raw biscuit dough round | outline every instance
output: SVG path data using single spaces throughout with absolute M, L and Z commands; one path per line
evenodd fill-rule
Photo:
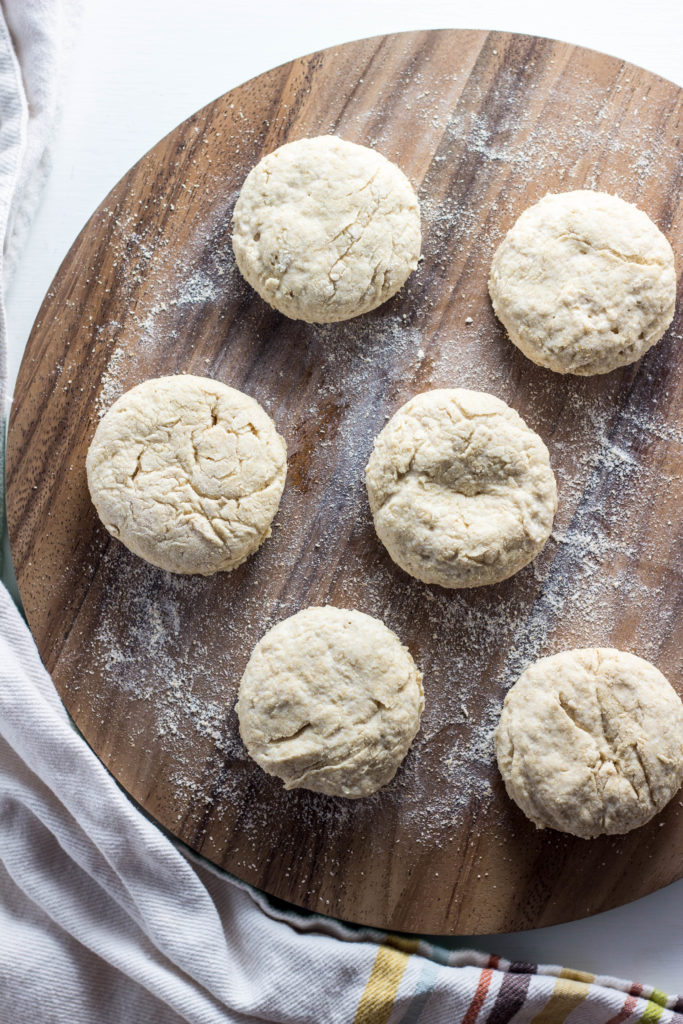
M 366 469 L 366 483 L 376 531 L 394 561 L 408 573 L 426 583 L 435 583 L 452 589 L 497 583 L 515 573 L 534 558 L 549 537 L 557 504 L 556 485 L 545 444 L 505 402 L 488 394 L 461 389 L 439 389 L 420 393 L 398 410 L 379 434 Z
M 361 612 L 326 606 L 308 608 L 275 625 L 254 648 L 240 683 L 237 707 L 241 736 L 251 757 L 268 773 L 279 777 L 288 789 L 301 787 L 330 795 L 357 798 L 369 796 L 392 779 L 418 730 L 424 702 L 421 673 L 397 636 L 380 621 Z
M 235 206 L 233 244 L 237 264 L 243 276 L 265 301 L 290 318 L 316 323 L 340 322 L 376 308 L 397 292 L 417 265 L 421 241 L 419 205 L 414 189 L 401 170 L 377 151 L 328 135 L 287 143 L 263 158 L 248 174 Z
M 106 529 L 136 554 L 166 571 L 209 575 L 238 567 L 270 534 L 270 524 L 277 511 L 286 475 L 286 448 L 271 419 L 254 399 L 213 379 L 189 375 L 177 375 L 146 380 L 118 398 L 99 422 L 86 459 L 88 484 L 93 502 Z
M 586 190 L 548 195 L 521 214 L 494 254 L 488 288 L 495 311 L 515 345 L 533 361 L 556 372 L 583 375 L 602 374 L 635 361 L 660 339 L 675 316 L 676 282 L 673 251 L 667 239 L 643 211 L 614 195 Z
M 584 838 L 625 833 L 646 823 L 665 806 L 683 783 L 683 704 L 667 680 L 653 665 L 637 656 L 607 647 L 567 651 L 540 660 L 529 666 L 507 694 L 496 736 L 497 761 L 509 795 L 538 828 L 551 828 Z

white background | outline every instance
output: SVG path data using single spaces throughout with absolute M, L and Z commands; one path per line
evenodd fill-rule
M 320 48 L 379 33 L 426 28 L 490 28 L 549 36 L 611 53 L 683 84 L 683 0 L 656 0 L 646 3 L 575 0 L 562 4 L 549 0 L 479 0 L 475 5 L 434 0 L 342 0 L 267 0 L 233 3 L 210 0 L 86 0 L 83 20 L 69 62 L 62 122 L 55 149 L 53 170 L 41 206 L 9 294 L 10 380 L 15 378 L 21 354 L 44 293 L 78 231 L 110 188 L 149 147 L 194 111 L 232 87 L 280 63 Z M 511 957 L 565 965 L 651 983 L 670 993 L 683 990 L 683 881 L 631 905 L 581 922 L 521 934 L 457 941 Z

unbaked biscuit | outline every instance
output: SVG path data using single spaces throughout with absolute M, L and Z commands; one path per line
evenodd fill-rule
M 286 447 L 269 416 L 253 398 L 210 378 L 179 375 L 146 380 L 121 396 L 100 421 L 86 457 L 87 478 L 92 500 L 106 529 L 136 554 L 162 569 L 178 573 L 210 574 L 236 568 L 266 540 L 284 488 L 286 469 Z
M 507 694 L 496 736 L 497 760 L 508 794 L 538 828 L 551 828 L 584 838 L 625 833 L 646 823 L 665 806 L 683 783 L 683 704 L 664 676 L 652 664 L 632 654 L 609 648 L 594 648 L 561 652 L 531 664 Z
M 377 534 L 397 565 L 420 580 L 452 588 L 470 587 L 499 582 L 514 574 L 538 554 L 550 534 L 557 505 L 556 485 L 546 446 L 513 409 L 489 394 L 460 389 L 439 389 L 420 393 L 398 410 L 379 434 L 366 469 L 367 492 Z
M 331 795 L 358 798 L 370 795 L 393 778 L 418 729 L 424 703 L 422 677 L 409 652 L 394 633 L 380 621 L 361 612 L 328 606 L 308 608 L 278 623 L 256 644 L 241 680 L 237 708 L 241 735 L 249 753 L 264 771 L 283 780 L 287 789 L 301 787 Z
M 513 343 L 533 361 L 556 372 L 583 375 L 604 373 L 637 360 L 660 339 L 672 321 L 675 312 L 676 286 L 673 251 L 667 239 L 643 211 L 615 196 L 599 192 L 583 190 L 547 196 L 521 214 L 497 250 L 491 266 L 489 290 L 495 312 L 504 325 Z
M 342 321 L 370 311 L 395 294 L 418 264 L 421 240 L 419 207 L 415 191 L 401 170 L 375 150 L 328 135 L 290 142 L 264 157 L 246 177 L 234 210 L 233 248 L 240 272 L 265 301 L 290 318 L 316 323 Z

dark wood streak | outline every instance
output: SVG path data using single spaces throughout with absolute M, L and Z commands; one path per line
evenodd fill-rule
M 574 918 L 635 899 L 683 874 L 683 815 L 676 800 L 650 825 L 626 836 L 586 842 L 534 829 L 508 799 L 488 751 L 481 788 L 439 773 L 443 762 L 496 717 L 504 680 L 525 657 L 594 641 L 593 609 L 569 619 L 552 604 L 553 595 L 578 565 L 570 548 L 551 541 L 533 567 L 497 586 L 448 596 L 411 581 L 393 564 L 375 536 L 361 481 L 365 462 L 384 419 L 416 390 L 457 384 L 480 363 L 488 389 L 509 401 L 547 441 L 560 484 L 562 528 L 568 538 L 597 528 L 611 510 L 611 530 L 631 544 L 596 553 L 594 570 L 610 581 L 621 558 L 632 580 L 649 580 L 662 612 L 648 653 L 679 688 L 682 668 L 674 629 L 681 606 L 680 498 L 669 485 L 643 496 L 628 473 L 621 481 L 600 465 L 587 470 L 596 444 L 618 443 L 640 470 L 671 476 L 679 450 L 683 388 L 680 311 L 668 335 L 641 363 L 595 380 L 563 378 L 536 367 L 513 349 L 493 314 L 485 287 L 493 247 L 522 210 L 544 193 L 588 185 L 623 194 L 658 219 L 678 253 L 683 247 L 681 89 L 621 61 L 548 40 L 495 33 L 442 31 L 380 37 L 309 55 L 253 80 L 209 105 L 161 140 L 114 188 L 74 242 L 42 306 L 19 374 L 8 443 L 8 511 L 13 554 L 26 611 L 44 661 L 85 739 L 143 810 L 189 846 L 254 885 L 309 909 L 394 930 L 463 933 L 536 927 Z M 103 385 L 118 352 L 121 388 L 150 376 L 184 371 L 207 374 L 248 391 L 266 405 L 289 444 L 289 478 L 272 537 L 251 560 L 227 576 L 179 581 L 140 562 L 105 533 L 89 502 L 83 465 Z M 394 782 L 370 801 L 347 802 L 283 788 L 249 762 L 238 736 L 234 694 L 250 650 L 268 626 L 307 604 L 327 601 L 379 614 L 398 632 L 425 670 L 429 743 L 409 756 Z M 418 188 L 425 212 L 424 262 L 396 298 L 358 322 L 322 329 L 289 321 L 265 306 L 241 279 L 229 253 L 230 219 L 237 190 L 259 156 L 287 140 L 334 129 L 352 141 L 371 143 L 402 166 Z M 654 609 L 621 601 L 619 593 L 607 596 L 600 639 L 631 650 L 643 642 Z M 470 653 L 466 620 L 484 621 L 499 604 L 520 609 L 513 628 Z M 454 717 L 451 695 L 461 684 L 470 686 L 470 720 Z M 181 296 L 196 274 L 214 289 L 189 303 Z M 650 173 L 634 173 L 646 139 L 657 149 Z M 452 665 L 478 666 L 475 680 L 454 676 Z M 199 716 L 214 713 L 210 729 L 196 724 L 190 708 Z M 638 437 L 640 420 L 662 428 Z M 173 671 L 183 700 L 171 703 Z M 590 423 L 598 410 L 603 418 L 600 438 Z M 410 338 L 425 351 L 418 366 Z

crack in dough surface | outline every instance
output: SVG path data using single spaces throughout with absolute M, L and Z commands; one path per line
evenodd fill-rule
M 407 572 L 425 582 L 452 588 L 470 587 L 498 582 L 512 575 L 535 557 L 549 537 L 557 504 L 556 486 L 545 444 L 507 404 L 491 395 L 462 389 L 438 389 L 419 394 L 399 409 L 379 434 L 366 469 L 366 483 L 376 531 L 394 561 Z
M 551 828 L 589 839 L 602 834 L 623 834 L 646 823 L 668 803 L 683 782 L 683 704 L 667 680 L 652 664 L 638 657 L 610 648 L 571 650 L 532 663 L 507 694 L 496 736 L 497 761 L 509 795 L 538 828 Z
M 146 380 L 121 396 L 100 421 L 87 455 L 86 467 L 91 498 L 106 529 L 140 557 L 170 572 L 208 574 L 237 568 L 270 534 L 270 525 L 277 511 L 286 476 L 286 447 L 269 416 L 254 399 L 215 380 L 188 374 Z
M 418 263 L 421 240 L 419 206 L 415 192 L 403 171 L 376 151 L 332 136 L 322 136 L 288 143 L 263 158 L 247 176 L 234 210 L 233 248 L 240 272 L 265 301 L 290 318 L 319 323 L 342 321 L 376 308 L 399 290 Z
M 331 795 L 358 798 L 369 795 L 392 780 L 418 730 L 424 702 L 421 673 L 397 636 L 380 621 L 361 612 L 326 606 L 308 608 L 274 626 L 255 647 L 241 680 L 237 705 L 241 736 L 251 757 L 268 773 L 281 779 L 287 789 L 301 787 Z
M 549 195 L 522 213 L 494 254 L 488 288 L 496 314 L 504 325 L 513 343 L 531 360 L 556 372 L 584 375 L 604 373 L 637 360 L 664 335 L 675 313 L 676 283 L 673 251 L 667 239 L 644 212 L 614 195 L 586 190 Z

